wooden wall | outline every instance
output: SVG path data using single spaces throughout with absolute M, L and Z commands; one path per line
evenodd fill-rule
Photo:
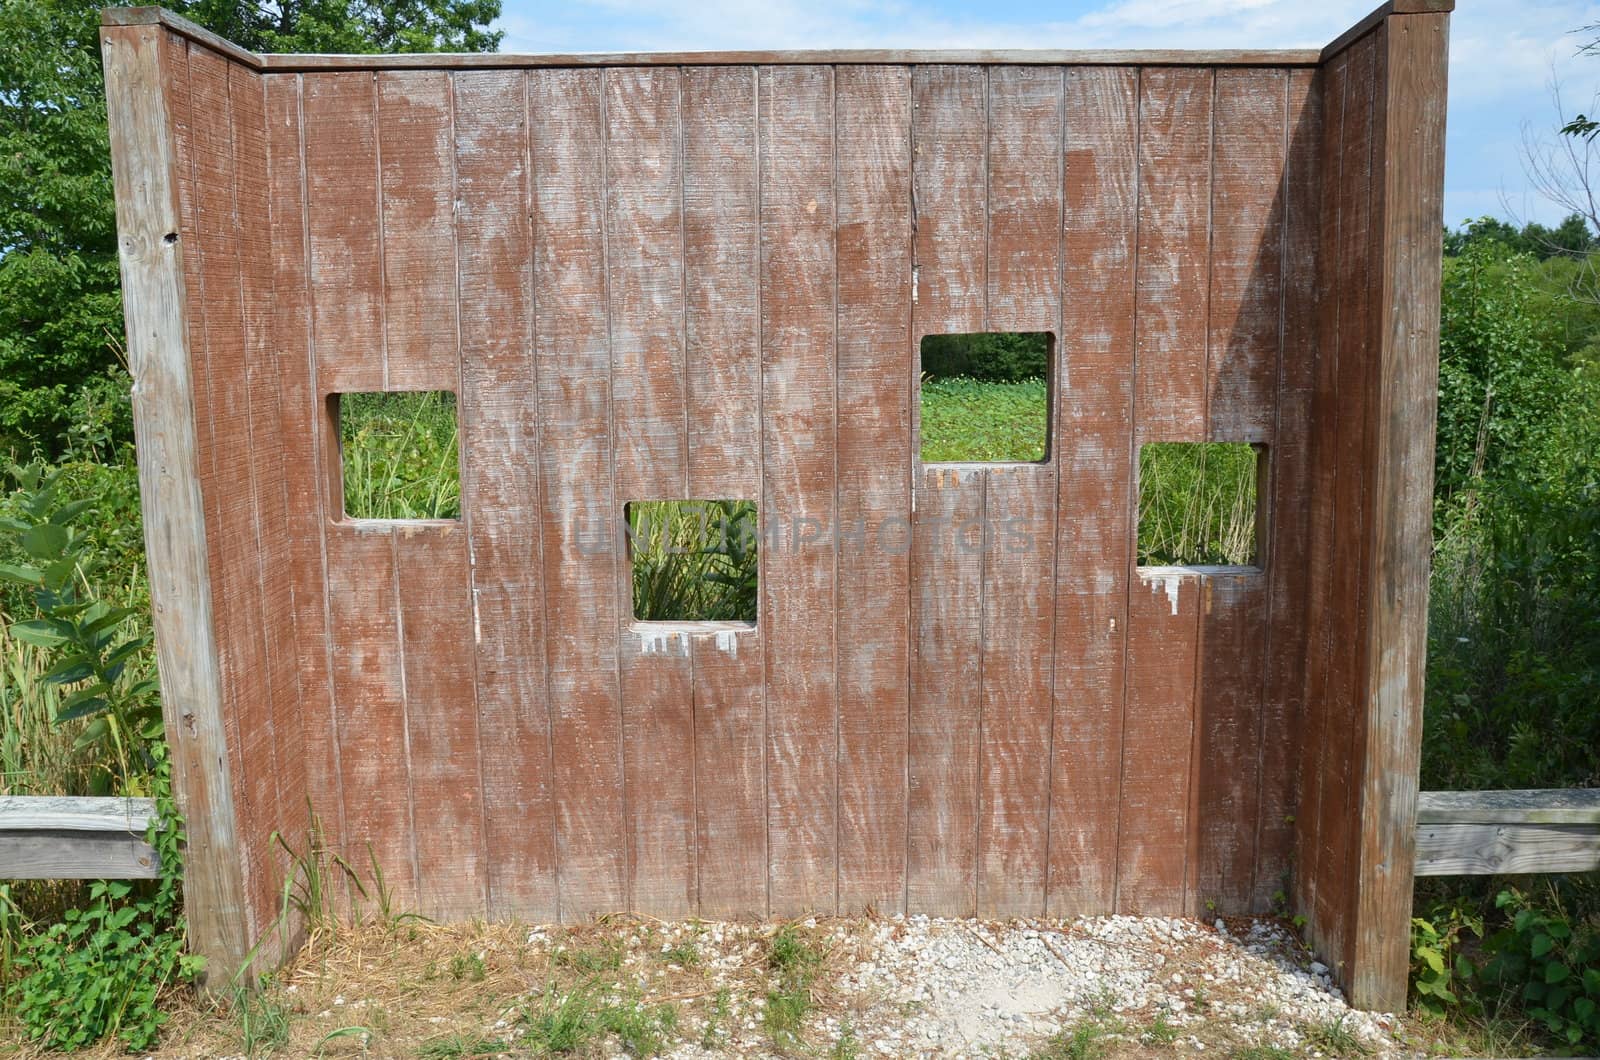
M 240 883 L 252 938 L 268 929 L 288 860 L 270 833 L 302 843 L 309 803 L 334 849 L 365 863 L 369 846 L 401 904 L 431 917 L 508 916 L 568 921 L 623 908 L 664 916 L 906 911 L 990 915 L 1265 913 L 1291 893 L 1323 951 L 1361 962 L 1359 892 L 1394 852 L 1369 846 L 1393 786 L 1415 788 L 1414 749 L 1381 750 L 1382 710 L 1415 711 L 1417 687 L 1380 709 L 1372 691 L 1421 658 L 1381 659 L 1388 555 L 1418 563 L 1415 526 L 1388 542 L 1376 523 L 1415 514 L 1417 445 L 1397 478 L 1384 463 L 1415 423 L 1379 422 L 1395 391 L 1376 375 L 1399 355 L 1384 335 L 1398 192 L 1378 195 L 1386 159 L 1408 149 L 1424 183 L 1441 179 L 1383 115 L 1398 75 L 1437 59 L 1424 43 L 1398 53 L 1388 8 L 1326 64 L 799 62 L 380 68 L 325 64 L 279 73 L 199 33 L 160 29 L 160 86 L 172 150 L 192 406 Z M 917 348 L 922 335 L 985 330 L 1054 332 L 1048 459 L 1040 464 L 936 465 L 917 459 Z M 756 499 L 764 528 L 759 619 L 753 626 L 639 625 L 616 528 L 627 501 L 677 496 Z M 459 395 L 463 518 L 402 524 L 343 517 L 331 393 L 443 388 Z M 1139 568 L 1134 553 L 1137 447 L 1153 441 L 1249 441 L 1263 450 L 1259 565 L 1245 568 Z M 108 18 L 107 40 L 150 29 Z M 1443 103 L 1430 73 L 1412 94 Z

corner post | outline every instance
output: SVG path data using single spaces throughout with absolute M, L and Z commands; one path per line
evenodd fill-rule
M 101 32 L 119 242 L 119 256 L 128 345 L 139 478 L 157 654 L 176 800 L 186 824 L 185 904 L 192 950 L 208 958 L 210 983 L 224 983 L 244 962 L 249 946 L 233 787 L 222 715 L 222 687 L 212 605 L 198 459 L 177 169 L 164 59 L 170 47 L 164 27 L 152 16 L 147 23 L 104 25 Z
M 1363 574 L 1365 661 L 1361 751 L 1355 921 L 1346 980 L 1352 1004 L 1365 1010 L 1404 1011 L 1407 993 L 1427 629 L 1440 315 L 1442 208 L 1449 1 L 1396 0 L 1381 27 L 1374 130 L 1382 168 L 1375 176 L 1373 274 L 1375 348 L 1367 411 L 1371 431 L 1366 472 L 1372 498 L 1366 535 L 1370 560 Z

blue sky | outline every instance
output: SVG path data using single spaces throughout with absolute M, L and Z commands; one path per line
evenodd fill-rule
M 917 47 L 1098 48 L 1321 47 L 1376 6 L 1377 0 L 1074 0 L 985 3 L 973 0 L 570 0 L 560 3 L 504 0 L 505 52 L 700 50 L 748 48 Z M 1525 172 L 1524 133 L 1549 141 L 1555 122 L 1551 86 L 1558 83 L 1568 111 L 1594 114 L 1600 82 L 1600 58 L 1576 55 L 1585 38 L 1572 32 L 1600 20 L 1600 4 L 1555 0 L 1520 4 L 1514 0 L 1462 0 L 1452 20 L 1445 216 L 1448 225 L 1485 214 L 1551 222 L 1567 212 L 1538 194 Z

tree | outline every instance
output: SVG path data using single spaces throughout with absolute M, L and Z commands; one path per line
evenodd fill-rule
M 125 367 L 118 362 L 122 325 L 103 82 L 98 39 L 99 5 L 95 0 L 0 0 L 0 455 L 7 451 L 59 453 L 72 442 L 68 429 L 76 424 L 97 437 L 131 438 Z M 495 50 L 503 36 L 487 27 L 500 13 L 500 0 L 306 0 L 269 6 L 235 0 L 195 0 L 172 5 L 186 16 L 250 49 L 265 51 L 403 52 Z

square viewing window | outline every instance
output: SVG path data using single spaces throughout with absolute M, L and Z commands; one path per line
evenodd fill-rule
M 1139 447 L 1139 481 L 1138 563 L 1143 566 L 1247 566 L 1256 564 L 1261 448 L 1247 443 L 1152 443 Z
M 344 514 L 352 519 L 406 520 L 456 519 L 460 517 L 460 476 L 455 395 L 448 391 L 416 391 L 412 392 L 349 393 L 330 395 L 330 407 L 339 432 Z
M 634 500 L 625 509 L 635 619 L 654 622 L 757 622 L 759 527 L 756 504 L 750 500 Z
M 925 336 L 920 343 L 920 459 L 926 463 L 997 463 L 1042 462 L 1048 457 L 1050 367 L 1055 337 L 1049 332 L 984 332 Z

